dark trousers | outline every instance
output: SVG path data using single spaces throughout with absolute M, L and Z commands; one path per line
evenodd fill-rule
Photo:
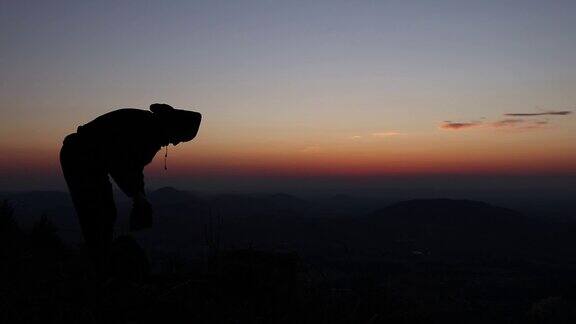
M 116 208 L 113 198 L 113 193 L 107 170 L 97 151 L 77 134 L 71 134 L 65 138 L 63 146 L 60 152 L 60 160 L 64 176 L 80 223 L 85 243 L 85 247 L 92 261 L 96 271 L 101 274 L 105 271 L 112 243 L 114 226 L 116 218 Z

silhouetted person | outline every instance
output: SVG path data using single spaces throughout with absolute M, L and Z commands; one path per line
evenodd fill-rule
M 66 136 L 60 155 L 61 166 L 78 216 L 85 242 L 85 246 L 98 272 L 103 272 L 113 238 L 113 230 L 116 217 L 116 209 L 113 197 L 112 185 L 109 180 L 109 174 L 125 194 L 133 199 L 133 207 L 130 216 L 130 229 L 135 230 L 152 227 L 152 209 L 145 196 L 143 173 L 144 167 L 151 162 L 157 152 L 164 146 L 192 140 L 197 134 L 201 120 L 201 113 L 177 109 L 165 104 L 152 104 L 149 111 L 137 109 L 121 109 L 105 114 L 86 124 L 78 127 L 77 132 Z

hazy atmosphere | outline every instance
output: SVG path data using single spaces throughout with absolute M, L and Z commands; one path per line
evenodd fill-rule
M 205 0 L 48 1 L 0 0 L 0 323 L 149 324 L 397 324 L 419 323 L 498 324 L 576 323 L 576 0 Z
M 493 178 L 500 178 L 502 186 L 538 188 L 542 183 L 559 188 L 574 182 L 576 171 L 576 36 L 576 4 L 572 1 L 187 1 L 101 1 L 89 3 L 74 1 L 1 1 L 0 24 L 2 82 L 0 89 L 0 190 L 65 189 L 57 159 L 62 139 L 77 127 L 112 109 L 128 107 L 146 109 L 153 102 L 166 102 L 176 107 L 201 111 L 205 119 L 196 141 L 168 148 L 168 171 L 163 170 L 163 153 L 146 170 L 147 183 L 154 189 L 171 183 L 189 189 L 257 191 L 262 190 L 347 189 L 359 190 L 408 183 L 421 187 L 440 186 L 494 186 Z

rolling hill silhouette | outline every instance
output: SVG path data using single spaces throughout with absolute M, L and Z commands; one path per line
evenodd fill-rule
M 117 298 L 103 309 L 93 306 L 93 313 L 104 316 L 106 309 L 113 309 L 112 314 L 125 314 L 127 309 L 145 311 L 138 317 L 155 323 L 169 314 L 174 318 L 200 318 L 199 322 L 219 322 L 212 319 L 249 318 L 253 312 L 280 321 L 287 313 L 295 317 L 291 322 L 338 322 L 343 315 L 355 314 L 357 321 L 347 319 L 343 322 L 366 322 L 377 313 L 383 322 L 444 322 L 462 322 L 466 319 L 507 319 L 513 316 L 520 323 L 528 310 L 540 317 L 541 309 L 564 305 L 570 310 L 576 285 L 573 275 L 576 263 L 572 247 L 576 245 L 574 223 L 545 218 L 528 217 L 519 212 L 478 201 L 446 199 L 415 199 L 389 204 L 390 197 L 367 198 L 338 195 L 312 200 L 286 194 L 229 194 L 207 195 L 167 187 L 148 193 L 155 209 L 155 226 L 146 232 L 116 238 L 116 244 L 124 242 L 115 270 L 119 275 L 113 290 L 100 294 Z M 55 289 L 64 284 L 70 292 L 79 287 L 90 290 L 90 282 L 78 283 L 85 276 L 77 242 L 61 247 L 58 235 L 66 242 L 67 224 L 75 220 L 69 201 L 63 193 L 54 192 L 1 194 L 21 207 L 21 214 L 15 213 L 16 221 L 37 220 L 32 229 L 12 230 L 4 246 L 10 258 L 7 280 L 14 276 L 21 277 L 28 290 L 15 300 L 18 312 L 33 314 L 25 302 L 29 296 L 44 296 L 40 283 Z M 330 304 L 331 320 L 315 320 L 315 312 Z M 58 299 L 63 308 L 76 298 L 76 293 L 69 293 Z M 153 287 L 151 296 L 138 285 L 127 288 L 128 281 L 146 282 L 145 287 Z M 118 200 L 119 215 L 126 215 L 130 206 L 127 200 Z M 10 241 L 18 243 L 25 248 L 19 252 Z M 271 308 L 278 308 L 280 316 L 268 313 Z M 246 299 L 256 308 L 245 310 Z M 137 299 L 125 298 L 124 292 L 132 293 Z M 182 309 L 177 305 L 199 305 Z M 142 301 L 156 306 L 149 309 Z M 48 304 L 41 311 L 51 310 Z M 150 273 L 146 261 L 150 260 Z
M 571 256 L 570 248 L 575 242 L 572 233 L 576 231 L 574 223 L 561 223 L 543 218 L 528 217 L 516 211 L 477 201 L 446 199 L 420 199 L 403 201 L 389 205 L 387 200 L 360 198 L 340 195 L 311 201 L 284 193 L 256 195 L 238 194 L 207 195 L 165 187 L 149 193 L 150 201 L 154 204 L 156 219 L 149 240 L 151 246 L 161 246 L 163 251 L 180 250 L 189 248 L 198 251 L 205 243 L 205 227 L 215 216 L 222 219 L 221 235 L 224 246 L 294 249 L 303 254 L 330 255 L 345 253 L 368 255 L 389 254 L 399 256 L 463 257 L 500 256 L 566 257 Z M 3 196 L 16 202 L 17 210 L 21 216 L 18 220 L 28 223 L 46 213 L 57 227 L 66 230 L 77 228 L 69 200 L 65 194 L 57 192 L 29 192 Z M 126 214 L 130 205 L 119 199 L 119 216 Z
M 505 208 L 497 207 L 481 202 L 465 200 L 437 199 L 430 200 L 413 200 L 398 203 L 377 211 L 366 220 L 372 229 L 378 231 L 380 235 L 390 236 L 396 243 L 400 243 L 415 253 L 465 256 L 469 254 L 489 254 L 515 251 L 521 244 L 521 238 L 532 233 L 535 228 L 531 221 L 519 213 Z

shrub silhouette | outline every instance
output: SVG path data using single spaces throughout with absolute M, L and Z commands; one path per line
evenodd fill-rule
M 20 270 L 22 258 L 25 246 L 25 236 L 14 218 L 14 210 L 10 203 L 6 200 L 0 202 L 0 258 L 3 260 L 0 263 L 0 277 L 2 281 L 9 282 L 11 276 L 18 273 Z

